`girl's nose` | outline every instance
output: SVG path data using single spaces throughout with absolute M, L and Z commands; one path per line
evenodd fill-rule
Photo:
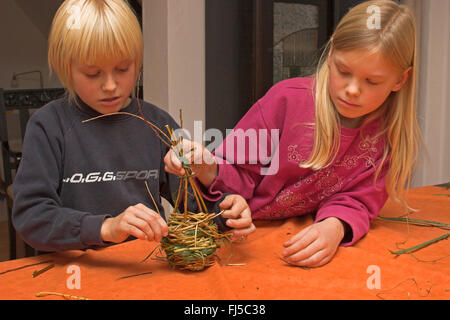
M 105 91 L 113 91 L 116 89 L 117 85 L 117 84 L 113 76 L 111 75 L 106 75 L 106 77 L 103 83 L 102 89 Z
M 354 97 L 358 97 L 359 96 L 361 92 L 360 93 L 360 88 L 356 80 L 352 80 L 347 86 L 346 89 L 346 93 L 350 96 Z

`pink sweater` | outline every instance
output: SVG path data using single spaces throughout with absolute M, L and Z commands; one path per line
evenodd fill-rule
M 314 127 L 302 125 L 302 123 L 314 123 L 314 115 L 315 111 L 313 98 L 314 80 L 309 78 L 297 78 L 284 81 L 276 85 L 261 99 L 255 104 L 237 125 L 233 132 L 229 134 L 221 146 L 214 151 L 219 165 L 218 175 L 208 190 L 210 195 L 214 198 L 223 192 L 239 194 L 246 198 L 252 211 L 253 219 L 277 220 L 316 212 L 315 221 L 318 222 L 329 217 L 335 217 L 347 223 L 350 229 L 341 245 L 346 246 L 354 244 L 368 232 L 371 220 L 375 218 L 388 198 L 385 188 L 385 178 L 388 167 L 387 161 L 374 186 L 374 175 L 381 161 L 384 147 L 384 138 L 374 138 L 379 130 L 378 121 L 374 121 L 362 129 L 350 129 L 341 127 L 341 144 L 337 157 L 329 167 L 317 171 L 302 168 L 298 165 L 308 158 L 312 150 L 314 139 Z M 254 137 L 249 144 L 237 143 L 243 137 L 243 133 Z M 259 137 L 258 141 L 254 140 L 255 136 Z M 274 149 L 271 154 L 271 145 Z

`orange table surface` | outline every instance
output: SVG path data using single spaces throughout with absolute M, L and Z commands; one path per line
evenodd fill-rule
M 395 256 L 389 251 L 408 248 L 449 233 L 448 229 L 407 225 L 402 223 L 377 220 L 373 221 L 369 233 L 353 247 L 341 247 L 332 261 L 323 267 L 306 269 L 290 266 L 280 259 L 283 248 L 282 243 L 313 222 L 311 215 L 282 221 L 270 222 L 256 222 L 257 229 L 247 240 L 230 245 L 225 243 L 218 252 L 219 259 L 215 265 L 201 272 L 180 271 L 173 269 L 165 262 L 152 259 L 140 262 L 159 244 L 137 240 L 97 250 L 70 251 L 8 261 L 0 263 L 0 299 L 64 299 L 60 296 L 35 297 L 38 292 L 53 292 L 99 300 L 131 299 L 172 300 L 261 300 L 348 299 L 367 300 L 392 299 L 445 300 L 450 298 L 450 248 L 448 240 L 442 240 L 414 253 Z M 409 205 L 420 210 L 408 217 L 450 223 L 450 190 L 439 187 L 426 187 L 410 190 Z M 396 217 L 403 215 L 401 207 L 389 200 L 379 216 Z M 32 273 L 45 267 L 54 262 L 54 267 L 33 279 Z M 73 288 L 70 284 L 76 274 L 80 289 Z M 40 262 L 46 263 L 11 271 L 7 271 Z M 75 275 L 71 269 L 72 265 L 80 269 Z M 148 274 L 127 278 L 119 278 L 142 273 Z

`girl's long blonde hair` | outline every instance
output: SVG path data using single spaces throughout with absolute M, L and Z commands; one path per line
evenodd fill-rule
M 355 7 L 341 20 L 327 45 L 321 57 L 316 74 L 315 115 L 315 140 L 312 152 L 309 159 L 301 166 L 317 170 L 329 166 L 333 161 L 339 149 L 340 143 L 339 116 L 329 94 L 329 71 L 327 60 L 331 47 L 335 50 L 347 51 L 357 49 L 373 50 L 381 53 L 394 65 L 405 71 L 412 67 L 410 78 L 400 91 L 391 93 L 383 105 L 365 118 L 362 127 L 376 118 L 382 119 L 383 127 L 379 135 L 385 135 L 387 141 L 381 163 L 377 169 L 375 176 L 375 182 L 389 156 L 390 166 L 387 176 L 386 187 L 389 194 L 394 200 L 403 204 L 406 208 L 410 209 L 406 201 L 406 190 L 410 187 L 412 171 L 417 158 L 421 137 L 419 125 L 417 120 L 415 103 L 418 59 L 417 52 L 416 29 L 414 16 L 409 8 L 388 0 L 366 1 Z M 369 28 L 367 22 L 370 16 L 368 9 L 372 5 L 380 9 L 381 24 L 379 28 Z
M 64 87 L 68 90 L 69 96 L 73 99 L 75 95 L 72 82 L 71 65 L 74 61 L 83 64 L 101 65 L 102 63 L 115 62 L 122 60 L 134 60 L 136 68 L 136 80 L 142 66 L 143 54 L 143 35 L 138 19 L 126 0 L 65 0 L 56 13 L 52 25 L 49 37 L 48 61 L 51 71 L 55 70 Z

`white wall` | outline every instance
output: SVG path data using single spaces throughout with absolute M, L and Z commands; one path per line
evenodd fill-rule
M 450 0 L 415 1 L 421 11 L 421 54 L 419 92 L 419 120 L 423 132 L 425 147 L 421 151 L 421 161 L 418 166 L 413 181 L 413 186 L 433 185 L 443 183 L 450 182 L 450 79 L 449 75 L 450 65 L 450 24 L 449 20 L 450 12 Z
M 33 74 L 19 79 L 19 88 L 11 88 L 11 80 L 14 73 L 19 73 L 34 70 L 41 70 L 44 80 L 44 87 L 61 87 L 60 83 L 55 75 L 50 81 L 48 75 L 49 73 L 47 63 L 47 35 L 42 32 L 41 24 L 36 25 L 14 0 L 0 0 L 0 37 L 1 41 L 0 60 L 0 86 L 7 90 L 10 89 L 19 89 L 40 88 L 39 74 Z
M 180 116 L 178 110 L 182 109 L 183 115 L 183 126 L 194 136 L 194 121 L 201 121 L 203 131 L 205 127 L 205 10 L 205 0 L 143 0 L 144 65 L 144 100 L 154 104 L 168 112 L 179 124 Z M 168 202 L 163 200 L 166 214 L 173 210 Z
M 179 109 L 183 110 L 183 126 L 193 134 L 194 121 L 202 121 L 204 129 L 205 115 L 205 6 L 204 0 L 143 0 L 143 24 L 145 44 L 144 65 L 144 99 L 168 111 L 178 123 L 179 121 Z

